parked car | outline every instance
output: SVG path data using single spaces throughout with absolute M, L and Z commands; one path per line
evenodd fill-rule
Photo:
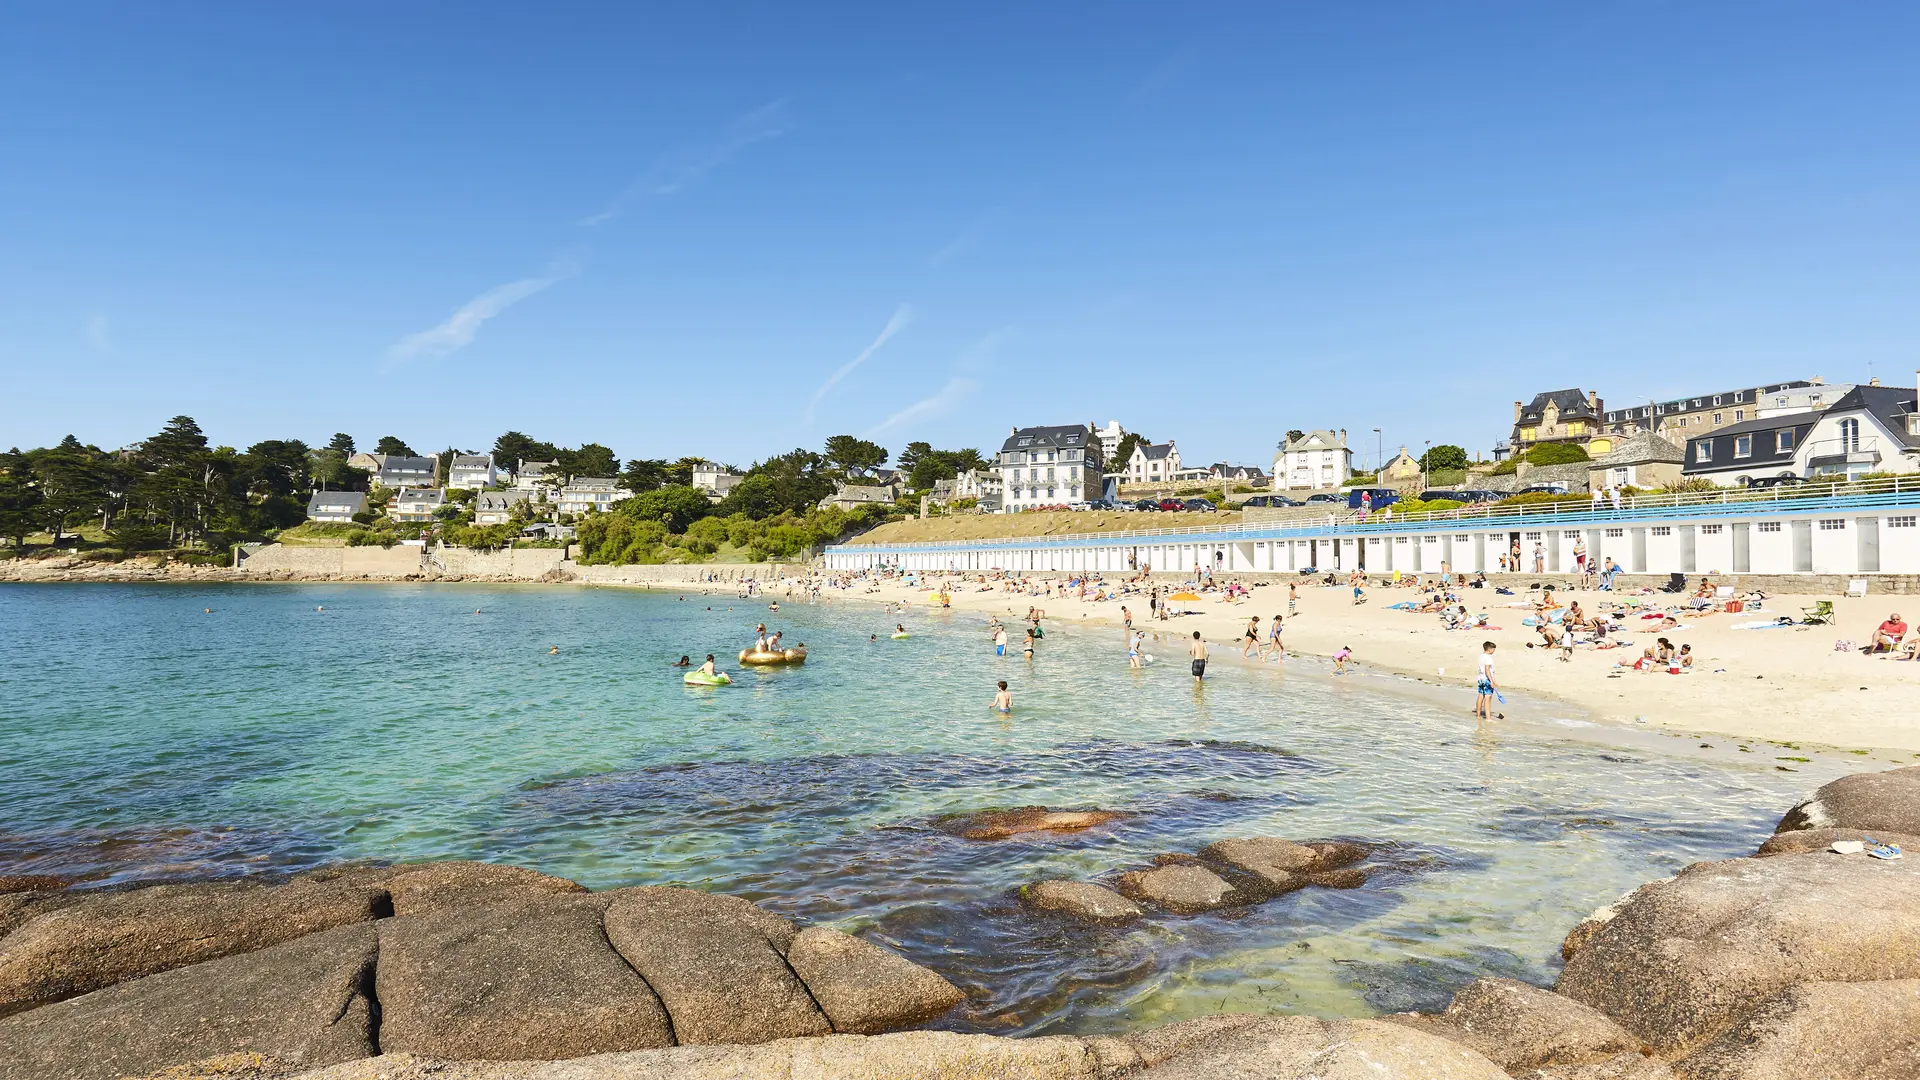
M 1241 504 L 1242 507 L 1297 507 L 1303 505 L 1297 501 L 1281 495 L 1258 495 L 1250 498 Z
M 1144 498 L 1137 501 L 1133 504 L 1133 510 L 1146 512 L 1157 511 L 1161 509 L 1159 501 L 1149 498 Z
M 1117 508 L 1114 501 L 1103 498 L 1088 501 L 1085 505 L 1088 510 L 1113 510 Z
M 1789 475 L 1768 477 L 1751 477 L 1746 482 L 1746 487 L 1750 489 L 1768 489 L 1784 486 L 1799 485 L 1807 482 L 1804 477 Z
M 1184 501 L 1181 508 L 1188 511 L 1201 512 L 1215 512 L 1218 508 L 1215 504 L 1206 498 L 1191 498 Z
M 1308 496 L 1306 504 L 1338 504 L 1346 502 L 1344 496 L 1332 493 L 1319 493 Z
M 1566 481 L 1553 481 L 1529 485 L 1521 489 L 1520 494 L 1535 493 L 1558 494 L 1568 494 L 1570 486 Z
M 1368 497 L 1368 505 L 1374 510 L 1379 510 L 1390 505 L 1399 500 L 1399 495 L 1396 489 L 1375 487 L 1349 489 L 1346 495 L 1347 506 L 1351 509 L 1360 509 L 1363 504 L 1363 497 Z
M 1163 511 L 1179 511 L 1185 509 L 1185 505 L 1182 500 L 1167 498 L 1159 501 L 1156 508 Z
M 1465 501 L 1475 503 L 1482 503 L 1495 502 L 1504 497 L 1504 493 L 1483 489 L 1464 489 L 1459 492 L 1460 497 Z
M 1421 492 L 1419 497 L 1421 501 L 1450 500 L 1450 501 L 1469 502 L 1473 501 L 1466 491 L 1450 489 L 1431 489 Z

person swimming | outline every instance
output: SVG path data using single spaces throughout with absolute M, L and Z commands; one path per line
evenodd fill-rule
M 683 668 L 693 666 L 689 656 L 684 654 L 679 660 L 671 665 L 671 667 Z
M 557 645 L 550 645 L 549 655 L 557 655 L 560 651 Z

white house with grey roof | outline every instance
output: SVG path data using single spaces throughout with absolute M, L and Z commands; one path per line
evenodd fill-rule
M 312 494 L 307 511 L 308 520 L 319 522 L 340 523 L 351 523 L 354 515 L 365 510 L 367 505 L 366 493 L 347 491 L 317 491 Z
M 1182 468 L 1180 455 L 1174 439 L 1155 445 L 1144 441 L 1136 442 L 1132 454 L 1119 475 L 1120 482 L 1131 485 L 1153 485 L 1173 482 Z
M 387 505 L 387 516 L 397 522 L 428 522 L 434 520 L 435 512 L 446 505 L 445 491 L 437 488 L 403 488 L 392 496 Z
M 1042 506 L 1083 502 L 1100 497 L 1104 480 L 1102 450 L 1096 429 L 1090 424 L 1014 428 L 995 458 L 1004 489 L 1004 510 L 1008 512 Z
M 1332 490 L 1344 485 L 1352 475 L 1352 451 L 1347 447 L 1345 429 L 1304 432 L 1281 443 L 1273 465 L 1273 486 L 1275 490 Z
M 609 510 L 616 503 L 632 496 L 632 492 L 619 488 L 613 478 L 583 477 L 573 477 L 556 495 L 556 507 L 559 513 L 578 515 Z
M 482 526 L 506 524 L 511 520 L 516 507 L 530 505 L 533 492 L 515 488 L 498 491 L 482 491 L 475 498 L 474 511 L 475 515 L 474 524 Z
M 500 472 L 496 469 L 492 454 L 458 454 L 453 456 L 449 466 L 447 484 L 448 488 L 479 490 L 494 486 L 500 479 Z
M 372 453 L 359 453 L 349 457 L 347 464 L 351 467 L 369 471 L 373 483 L 392 489 L 437 487 L 439 482 L 439 462 L 437 456 L 418 456 Z
M 515 487 L 521 490 L 532 491 L 539 491 L 545 486 L 549 473 L 557 473 L 559 463 L 552 461 L 529 461 L 524 459 L 519 462 L 514 474 Z

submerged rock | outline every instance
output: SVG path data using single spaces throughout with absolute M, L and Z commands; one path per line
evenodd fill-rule
M 1118 881 L 1118 891 L 1127 898 L 1150 904 L 1175 914 L 1194 914 L 1246 902 L 1238 890 L 1220 876 L 1201 866 L 1171 865 L 1148 870 L 1125 873 Z
M 1039 910 L 1061 912 L 1082 919 L 1098 922 L 1123 922 L 1138 918 L 1144 913 L 1138 905 L 1113 890 L 1094 883 L 1059 880 L 1050 880 L 1025 886 L 1020 891 L 1021 901 Z
M 50 875 L 0 875 L 0 894 L 9 894 L 39 891 L 55 891 L 67 888 L 72 882 L 67 878 Z
M 1640 1041 L 1596 1009 L 1551 992 L 1509 979 L 1483 978 L 1460 990 L 1444 1012 L 1438 1015 L 1406 1014 L 1384 1018 L 1467 1045 L 1504 1068 L 1511 1069 L 1557 1064 L 1582 1064 L 1605 1061 L 1628 1051 L 1639 1057 Z
M 1776 826 L 1776 833 L 1829 828 L 1876 830 L 1920 836 L 1920 766 L 1909 766 L 1880 772 L 1856 774 L 1840 778 L 1817 789 L 1813 797 L 1791 808 Z
M 384 1016 L 380 1042 L 384 1050 L 444 1058 L 549 1059 L 673 1045 L 673 1029 L 658 996 L 611 945 L 602 929 L 603 896 L 547 896 L 468 907 L 453 907 L 381 922 L 377 989 Z
M 1307 883 L 1303 874 L 1314 865 L 1319 855 L 1312 849 L 1280 838 L 1248 838 L 1218 841 L 1200 849 L 1199 858 L 1249 876 L 1262 892 L 1271 895 L 1303 887 Z
M 252 1054 L 311 1067 L 363 1057 L 375 1053 L 373 1008 L 369 994 L 377 949 L 373 924 L 335 928 L 251 953 L 226 957 L 142 977 L 0 1021 L 0 1077 L 73 1080 L 109 1080 L 221 1055 Z
M 1340 889 L 1351 889 L 1363 886 L 1370 876 L 1367 871 L 1355 866 L 1341 869 L 1305 874 L 1305 882 L 1310 885 L 1327 888 Z
M 970 840 L 997 840 L 1033 832 L 1074 833 L 1127 817 L 1123 812 L 1104 810 L 1054 810 L 1041 806 L 1030 806 L 1007 810 L 995 810 L 942 817 L 935 820 L 935 825 L 943 831 Z
M 878 1034 L 916 1025 L 936 1018 L 964 1000 L 964 994 L 943 977 L 896 954 L 836 930 L 815 927 L 802 930 L 793 938 L 786 960 L 838 1033 Z
M 1867 857 L 1808 853 L 1694 864 L 1670 880 L 1641 887 L 1614 907 L 1616 913 L 1586 931 L 1566 962 L 1556 991 L 1606 1013 L 1663 1055 L 1674 1056 L 1712 1040 L 1761 1003 L 1793 985 L 1814 981 L 1856 982 L 1920 978 L 1920 860 L 1879 861 Z

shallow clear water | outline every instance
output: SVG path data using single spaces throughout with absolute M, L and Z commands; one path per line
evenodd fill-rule
M 1799 794 L 1842 770 L 1819 762 L 1787 775 L 1765 754 L 1734 762 L 1611 748 L 1537 732 L 1475 733 L 1467 704 L 1369 675 L 1336 679 L 1310 660 L 1262 669 L 1219 661 L 1196 691 L 1176 642 L 1145 672 L 1129 672 L 1118 632 L 1052 625 L 1034 663 L 993 657 L 980 616 L 915 612 L 907 641 L 886 637 L 894 619 L 864 604 L 766 606 L 738 599 L 566 588 L 318 585 L 220 587 L 1 585 L 0 872 L 69 872 L 104 882 L 294 870 L 337 861 L 466 857 L 520 863 L 599 887 L 672 882 L 750 896 L 788 914 L 868 935 L 944 972 L 971 995 L 949 1026 L 992 1031 L 1100 1031 L 1226 1009 L 1358 1014 L 1443 1004 L 1451 989 L 1484 973 L 1550 981 L 1561 937 L 1580 917 L 1634 885 L 1700 859 L 1747 854 Z M 1246 910 L 1100 930 L 1022 911 L 1011 890 L 1047 876 L 1101 877 L 1232 835 L 1385 841 L 1374 878 L 1357 891 L 1310 889 Z M 1124 809 L 1134 817 L 1075 837 L 974 843 L 932 828 L 935 815 L 1025 804 Z M 733 656 L 763 618 L 814 649 L 804 668 L 736 672 L 732 688 L 688 689 L 666 665 L 680 654 Z M 1017 710 L 1004 720 L 986 709 L 998 678 L 1012 682 Z

